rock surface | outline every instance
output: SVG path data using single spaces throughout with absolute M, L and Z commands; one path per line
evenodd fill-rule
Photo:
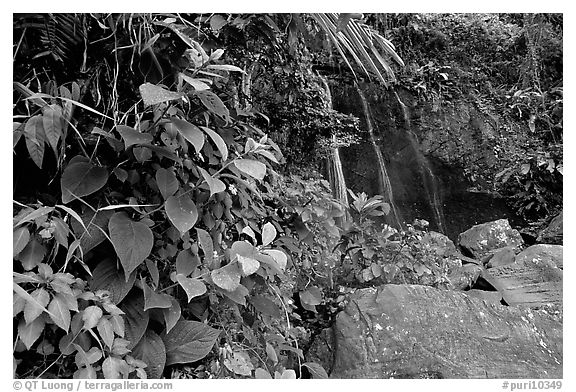
M 563 245 L 541 244 L 537 244 L 529 247 L 516 256 L 515 261 L 518 264 L 525 265 L 529 264 L 534 265 L 544 264 L 548 266 L 563 269 Z
M 505 300 L 508 305 L 521 305 L 536 308 L 549 304 L 562 307 L 563 266 L 562 245 L 551 245 L 542 244 L 531 246 L 517 255 L 514 263 L 489 269 L 484 273 L 490 275 L 496 283 L 495 287 L 500 290 Z
M 308 360 L 317 361 L 331 371 L 331 378 L 562 378 L 562 323 L 559 319 L 541 311 L 490 304 L 483 300 L 469 296 L 463 292 L 439 290 L 430 287 L 413 285 L 384 285 L 377 289 L 372 288 L 359 290 L 352 295 L 346 309 L 339 313 L 333 327 L 324 331 L 316 340 L 308 354 Z
M 506 246 L 508 247 L 501 248 L 493 251 L 487 258 L 485 264 L 487 268 L 492 268 L 507 265 L 514 263 L 516 255 L 515 254 L 515 248 L 512 246 Z
M 458 242 L 462 250 L 470 254 L 475 258 L 480 259 L 496 249 L 506 247 L 519 247 L 524 243 L 518 230 L 512 229 L 507 219 L 500 219 L 498 220 L 477 225 L 460 234 Z
M 540 233 L 536 241 L 540 243 L 555 244 L 563 244 L 563 210 L 557 216 L 553 218 L 549 225 Z

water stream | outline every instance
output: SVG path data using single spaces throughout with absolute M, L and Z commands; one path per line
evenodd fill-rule
M 402 110 L 408 139 L 415 154 L 416 161 L 422 178 L 424 190 L 434 216 L 435 222 L 440 232 L 445 233 L 446 231 L 446 226 L 443 211 L 440 188 L 438 180 L 433 172 L 426 156 L 422 153 L 411 125 L 409 109 L 400 98 L 396 91 L 394 91 L 394 95 Z
M 338 147 L 333 147 L 330 152 L 328 160 L 328 170 L 329 182 L 331 185 L 333 197 L 341 203 L 344 207 L 348 208 L 348 193 L 340 156 L 340 152 Z M 325 78 L 321 78 L 325 88 L 327 105 L 328 109 L 332 109 L 332 95 L 328 83 Z M 348 214 L 347 212 L 338 220 L 345 221 L 348 219 Z M 332 135 L 332 143 L 336 146 L 336 135 Z
M 394 224 L 399 228 L 403 227 L 400 215 L 394 201 L 392 186 L 387 171 L 383 154 L 374 134 L 374 126 L 372 116 L 368 102 L 363 92 L 360 87 L 356 87 L 361 100 L 365 117 L 367 130 L 370 138 L 370 142 L 374 149 L 377 159 L 378 168 L 379 174 L 378 178 L 380 194 L 385 198 L 386 202 L 390 205 L 392 222 Z

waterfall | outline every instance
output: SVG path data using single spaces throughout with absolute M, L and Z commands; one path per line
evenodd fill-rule
M 403 111 L 403 115 L 409 141 L 415 153 L 416 160 L 422 179 L 425 192 L 434 216 L 435 222 L 440 232 L 445 233 L 446 231 L 442 205 L 440 194 L 440 189 L 438 181 L 431 168 L 429 161 L 420 150 L 416 136 L 413 131 L 407 106 L 402 101 L 396 91 L 394 89 L 394 94 Z
M 348 214 L 347 209 L 349 205 L 347 189 L 340 156 L 340 152 L 336 142 L 337 142 L 336 135 L 332 135 L 332 142 L 335 147 L 331 148 L 330 154 L 328 160 L 328 174 L 329 180 L 332 190 L 333 197 L 341 203 L 344 207 L 345 215 L 339 219 L 344 222 L 348 220 Z M 320 77 L 324 85 L 326 96 L 326 103 L 328 108 L 332 110 L 332 95 L 327 81 L 324 77 Z
M 384 158 L 381 149 L 376 140 L 374 133 L 374 127 L 369 105 L 363 92 L 359 86 L 356 87 L 362 103 L 365 116 L 366 124 L 370 140 L 376 154 L 379 173 L 378 180 L 379 178 L 379 192 L 390 206 L 391 212 L 391 220 L 398 228 L 402 228 L 402 221 L 397 208 L 394 202 L 393 192 L 392 188 L 386 167 Z

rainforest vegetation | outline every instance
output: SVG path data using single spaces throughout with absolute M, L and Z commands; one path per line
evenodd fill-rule
M 381 152 L 364 165 L 378 171 L 380 187 L 375 191 L 345 184 L 352 170 L 342 154 L 362 141 L 387 144 L 378 133 L 377 109 L 363 117 L 346 110 L 346 86 L 363 95 L 375 89 L 385 96 L 397 92 L 398 101 L 411 110 L 424 105 L 437 114 L 464 102 L 490 119 L 489 164 L 469 159 L 476 144 L 463 142 L 459 157 L 448 163 L 474 190 L 501 197 L 523 233 L 529 237 L 562 209 L 563 165 L 563 19 L 555 14 L 15 14 L 13 20 L 13 365 L 16 378 L 324 378 L 327 369 L 306 359 L 307 349 L 320 330 L 330 324 L 352 289 L 386 283 L 414 283 L 444 287 L 447 273 L 434 250 L 420 240 L 427 230 L 449 231 L 450 221 L 442 217 L 441 182 L 433 177 L 431 151 L 413 153 L 420 171 L 425 173 L 432 214 L 424 217 L 394 201 L 395 182 L 386 179 L 403 176 L 386 165 L 394 154 Z M 414 120 L 405 111 L 404 123 L 438 133 L 436 125 Z M 415 130 L 410 142 L 421 145 L 423 140 Z

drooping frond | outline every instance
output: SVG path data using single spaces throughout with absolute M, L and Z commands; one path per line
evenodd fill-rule
M 347 14 L 327 13 L 310 14 L 316 23 L 326 34 L 349 68 L 354 72 L 350 59 L 370 78 L 375 77 L 385 85 L 395 80 L 395 76 L 391 66 L 392 61 L 404 67 L 402 59 L 398 56 L 392 43 L 372 28 Z

